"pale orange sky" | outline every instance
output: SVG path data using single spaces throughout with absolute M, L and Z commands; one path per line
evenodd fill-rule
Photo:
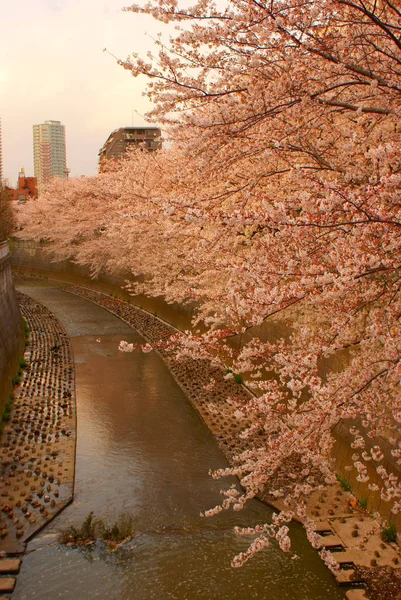
M 146 85 L 145 79 L 134 78 L 109 55 L 102 51 L 105 47 L 116 56 L 123 59 L 135 51 L 144 55 L 153 45 L 152 39 L 163 26 L 149 17 L 121 11 L 122 7 L 132 4 L 129 0 L 0 0 L 1 31 L 0 42 L 0 115 L 2 122 L 3 154 L 3 176 L 16 183 L 19 168 L 23 166 L 27 175 L 33 175 L 32 126 L 50 119 L 60 121 L 66 126 L 67 164 L 72 176 L 97 173 L 97 153 L 112 130 L 132 123 L 132 111 L 138 111 L 139 115 L 134 112 L 134 124 L 142 125 L 146 122 L 141 116 L 152 107 L 142 95 Z

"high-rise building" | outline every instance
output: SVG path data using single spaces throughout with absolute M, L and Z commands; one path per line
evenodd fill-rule
M 37 179 L 39 194 L 43 188 L 43 184 L 53 177 L 68 178 L 68 173 L 66 161 L 65 126 L 59 121 L 49 120 L 42 124 L 33 126 L 34 173 Z
M 124 127 L 115 130 L 111 133 L 102 147 L 99 152 L 99 161 L 100 171 L 102 171 L 107 160 L 121 158 L 126 152 L 129 147 L 141 145 L 148 150 L 156 150 L 162 147 L 161 130 L 157 127 Z

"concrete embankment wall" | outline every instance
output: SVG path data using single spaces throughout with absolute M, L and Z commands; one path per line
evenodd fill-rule
M 44 271 L 49 274 L 54 272 L 54 279 L 94 288 L 109 294 L 115 295 L 127 301 L 133 300 L 131 296 L 122 288 L 129 277 L 125 272 L 106 273 L 102 272 L 97 276 L 96 280 L 92 280 L 89 267 L 79 265 L 69 260 L 53 261 L 47 244 L 43 244 L 32 240 L 22 240 L 15 238 L 13 242 L 12 263 L 16 273 L 20 267 L 26 271 Z M 149 298 L 145 296 L 137 295 L 134 301 L 136 305 L 169 322 L 177 328 L 182 330 L 189 329 L 191 324 L 192 311 L 190 307 L 177 304 L 168 304 L 161 298 Z
M 8 242 L 4 242 L 0 244 L 0 415 L 2 411 L 7 398 L 12 389 L 12 379 L 17 373 L 19 361 L 22 355 L 24 344 L 22 322 L 12 277 L 11 264 L 11 256 Z
M 397 463 L 397 459 L 393 457 L 391 452 L 393 448 L 387 439 L 383 437 L 367 439 L 365 449 L 368 455 L 374 446 L 380 445 L 384 458 L 377 462 L 372 459 L 365 463 L 359 458 L 367 467 L 367 473 L 369 477 L 369 483 L 357 481 L 356 469 L 348 470 L 349 466 L 353 466 L 355 455 L 360 455 L 363 450 L 351 447 L 355 438 L 351 434 L 349 430 L 352 424 L 362 432 L 364 427 L 358 421 L 348 422 L 341 421 L 336 427 L 334 434 L 336 439 L 334 450 L 336 461 L 336 473 L 342 477 L 343 484 L 349 485 L 352 493 L 372 513 L 378 512 L 382 518 L 394 524 L 398 532 L 401 532 L 401 513 L 397 514 L 392 513 L 393 502 L 381 497 L 380 491 L 369 489 L 368 485 L 376 484 L 380 489 L 383 485 L 383 481 L 376 469 L 380 466 L 384 467 L 387 472 L 392 474 L 401 481 L 401 465 Z M 398 431 L 394 435 L 398 437 Z
M 44 270 L 58 274 L 63 273 L 68 273 L 81 277 L 90 278 L 90 271 L 88 267 L 79 265 L 69 260 L 53 261 L 49 248 L 49 244 L 39 242 L 32 240 L 23 240 L 16 238 L 12 240 L 12 263 L 14 268 L 21 267 L 31 269 Z M 99 279 L 118 286 L 121 286 L 124 279 L 123 274 L 106 275 L 102 273 L 99 277 Z
M 12 256 L 13 266 L 16 270 L 20 268 L 55 273 L 55 278 L 60 279 L 61 273 L 64 280 L 89 287 L 91 287 L 91 274 L 89 268 L 75 263 L 69 260 L 53 261 L 49 252 L 50 245 L 32 240 L 24 240 L 16 238 L 13 242 L 13 251 Z M 169 304 L 161 298 L 150 298 L 139 295 L 135 297 L 134 303 L 167 321 L 180 330 L 191 329 L 191 321 L 194 311 L 189 305 L 183 305 L 175 303 Z M 245 335 L 231 338 L 230 343 L 234 348 L 255 336 L 263 340 L 275 341 L 281 337 L 287 336 L 292 332 L 287 320 L 275 319 L 271 319 L 259 326 L 252 327 Z M 123 272 L 114 272 L 113 274 L 101 272 L 97 277 L 93 287 L 106 293 L 117 294 L 121 299 L 129 300 L 130 296 L 121 289 L 125 281 L 131 277 Z M 107 289 L 107 285 L 116 289 Z M 86 282 L 78 280 L 82 277 Z

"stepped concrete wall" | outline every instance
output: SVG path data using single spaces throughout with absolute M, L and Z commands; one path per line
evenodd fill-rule
M 0 243 L 0 406 L 1 412 L 8 396 L 12 389 L 12 379 L 17 373 L 19 361 L 22 355 L 24 343 L 22 323 L 16 295 L 13 282 L 11 268 L 11 257 L 9 243 L 5 242 Z

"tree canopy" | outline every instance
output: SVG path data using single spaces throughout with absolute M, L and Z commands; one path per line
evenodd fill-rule
M 97 177 L 53 182 L 43 196 L 26 211 L 25 234 L 51 239 L 56 256 L 69 257 L 97 271 L 123 269 L 132 273 L 131 291 L 163 296 L 170 302 L 195 303 L 197 308 L 193 332 L 174 339 L 181 356 L 204 357 L 207 352 L 218 364 L 230 364 L 233 373 L 245 373 L 256 397 L 236 408 L 254 420 L 246 435 L 251 447 L 239 457 L 235 471 L 245 490 L 243 494 L 227 496 L 223 506 L 238 508 L 266 486 L 275 496 L 296 499 L 300 515 L 304 512 L 303 498 L 319 484 L 333 481 L 333 429 L 340 419 L 350 423 L 354 452 L 349 467 L 397 513 L 401 507 L 401 485 L 397 473 L 384 468 L 379 434 L 389 441 L 395 464 L 400 464 L 401 379 L 401 251 L 401 160 L 400 127 L 401 91 L 401 8 L 391 0 L 309 0 L 229 1 L 221 8 L 208 0 L 200 0 L 193 8 L 181 8 L 176 0 L 155 0 L 143 7 L 134 5 L 125 10 L 150 14 L 162 22 L 174 22 L 179 29 L 166 45 L 159 39 L 159 53 L 146 59 L 134 55 L 119 63 L 134 74 L 150 77 L 149 96 L 155 104 L 150 117 L 164 124 L 170 143 L 155 154 L 138 149 Z M 287 323 L 287 334 L 273 338 L 263 334 L 263 326 L 276 318 Z M 285 517 L 273 529 L 283 548 L 287 549 Z M 249 555 L 263 547 L 272 531 L 265 529 Z M 279 469 L 286 469 L 288 485 L 275 487 Z M 379 484 L 369 479 L 368 466 L 375 463 Z M 228 342 L 232 336 L 242 336 L 239 350 Z M 195 330 L 200 322 L 208 329 L 202 334 Z M 339 358 L 341 366 L 329 367 Z

